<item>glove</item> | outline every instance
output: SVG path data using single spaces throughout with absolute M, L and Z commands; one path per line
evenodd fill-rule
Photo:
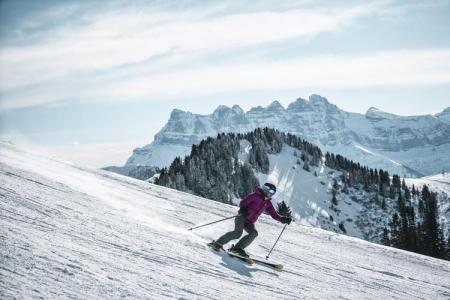
M 249 213 L 248 214 L 248 210 L 244 207 L 242 208 L 240 208 L 238 212 L 238 214 L 242 216 L 247 217 Z
M 281 220 L 282 223 L 285 224 L 287 223 L 289 226 L 290 222 L 291 224 L 292 218 L 288 217 L 282 217 Z

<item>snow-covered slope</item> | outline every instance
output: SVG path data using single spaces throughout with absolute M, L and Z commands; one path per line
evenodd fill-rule
M 436 174 L 444 169 L 450 169 L 450 125 L 448 121 L 449 109 L 435 116 L 428 115 L 405 117 L 383 112 L 375 108 L 370 108 L 365 115 L 347 112 L 328 102 L 328 100 L 318 95 L 313 95 L 307 100 L 299 98 L 285 109 L 277 100 L 267 107 L 255 107 L 246 112 L 236 105 L 232 107 L 220 106 L 210 115 L 199 115 L 175 109 L 172 113 L 168 122 L 155 137 L 152 143 L 134 151 L 133 155 L 127 160 L 127 165 L 149 165 L 161 167 L 168 166 L 176 156 L 184 157 L 190 150 L 191 144 L 196 144 L 208 136 L 215 136 L 220 132 L 247 132 L 259 127 L 268 127 L 295 134 L 320 146 L 322 150 L 344 155 L 353 160 L 374 168 L 381 168 L 405 177 L 420 177 L 424 175 Z
M 285 144 L 280 154 L 269 155 L 270 167 L 269 174 L 258 173 L 258 178 L 260 183 L 270 180 L 276 183 L 279 191 L 273 199 L 275 203 L 285 201 L 291 208 L 298 222 L 308 225 L 336 232 L 343 233 L 339 225 L 344 227 L 347 235 L 371 241 L 380 243 L 383 229 L 388 223 L 395 209 L 395 201 L 387 199 L 386 208 L 382 209 L 380 200 L 375 202 L 373 193 L 348 187 L 348 192 L 344 194 L 341 176 L 342 172 L 330 169 L 322 161 L 318 167 L 310 166 L 310 171 L 305 171 L 299 157 L 299 151 Z M 332 206 L 332 192 L 334 180 L 338 184 L 336 197 L 337 205 Z
M 309 165 L 309 172 L 303 168 L 304 164 L 300 159 L 300 151 L 284 144 L 281 153 L 269 155 L 270 168 L 268 174 L 259 173 L 255 170 L 260 183 L 264 183 L 267 179 L 277 184 L 279 191 L 274 198 L 274 203 L 284 201 L 289 205 L 297 220 L 301 223 L 336 232 L 343 233 L 342 227 L 347 235 L 360 238 L 374 242 L 381 243 L 383 228 L 388 227 L 393 215 L 397 210 L 397 199 L 384 198 L 385 202 L 385 208 L 381 208 L 383 199 L 377 192 L 346 186 L 346 192 L 342 180 L 342 172 L 328 167 L 321 161 L 318 166 Z M 438 192 L 438 208 L 440 223 L 443 227 L 445 237 L 450 236 L 450 174 L 425 177 L 418 179 L 405 179 L 409 185 L 415 184 L 416 188 L 421 189 L 424 184 L 428 184 L 432 192 Z M 240 160 L 248 162 L 248 158 L 245 154 L 251 147 L 250 142 L 243 140 L 241 144 Z M 332 205 L 332 196 L 333 184 L 337 182 L 336 193 L 337 204 Z M 412 202 L 416 200 L 415 195 Z
M 112 299 L 121 298 L 154 299 L 176 298 L 181 299 L 296 299 L 448 299 L 450 295 L 448 277 L 450 266 L 448 262 L 373 244 L 360 240 L 297 224 L 290 225 L 272 254 L 272 259 L 286 264 L 282 273 L 262 266 L 247 266 L 225 255 L 213 253 L 204 244 L 233 226 L 231 220 L 191 232 L 185 230 L 190 226 L 232 215 L 237 211 L 234 207 L 107 172 L 87 169 L 61 161 L 30 153 L 9 144 L 0 143 L 0 237 L 1 241 L 0 298 L 53 298 Z M 253 254 L 265 255 L 282 227 L 264 215 L 257 225 L 260 234 L 257 240 L 249 249 Z

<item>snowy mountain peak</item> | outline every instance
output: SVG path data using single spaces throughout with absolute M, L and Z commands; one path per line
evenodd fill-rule
M 340 109 L 335 105 L 330 103 L 326 98 L 319 95 L 314 94 L 309 97 L 309 99 L 308 103 L 312 110 L 328 114 L 328 115 L 333 114 L 339 113 Z
M 190 113 L 179 109 L 173 109 L 170 115 L 170 120 L 174 120 L 178 119 L 183 116 L 187 114 L 188 114 Z
M 305 99 L 301 98 L 297 98 L 295 101 L 288 105 L 287 111 L 299 111 L 303 110 L 308 107 L 308 103 Z
M 241 115 L 245 113 L 243 109 L 238 105 L 233 105 L 232 108 L 233 113 L 239 115 Z
M 399 116 L 379 110 L 378 108 L 372 107 L 367 110 L 366 115 L 365 113 L 366 118 L 375 120 L 390 119 L 390 120 L 398 118 Z
M 436 117 L 442 121 L 448 123 L 450 123 L 450 107 L 448 107 L 441 112 L 435 115 L 435 117 Z
M 265 108 L 261 106 L 257 106 L 252 108 L 248 111 L 248 114 L 255 113 L 264 112 L 265 110 Z
M 326 98 L 316 94 L 314 94 L 309 97 L 309 103 L 312 105 L 328 105 L 330 104 Z
M 273 101 L 267 108 L 268 110 L 276 112 L 283 111 L 285 110 L 283 106 L 277 101 Z
M 222 118 L 230 114 L 231 114 L 232 110 L 228 106 L 222 105 L 220 105 L 214 110 L 213 115 L 214 118 Z

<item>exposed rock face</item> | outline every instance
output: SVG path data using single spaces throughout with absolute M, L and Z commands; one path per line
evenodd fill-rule
M 220 106 L 210 115 L 199 115 L 174 109 L 167 124 L 156 134 L 153 142 L 141 148 L 135 149 L 133 155 L 127 160 L 127 165 L 148 165 L 162 167 L 169 165 L 176 156 L 184 156 L 190 152 L 190 146 L 209 136 L 214 136 L 221 132 L 245 132 L 260 127 L 269 127 L 292 133 L 321 146 L 323 150 L 339 153 L 374 168 L 382 168 L 406 176 L 416 176 L 434 174 L 450 168 L 450 107 L 437 115 L 411 116 L 400 116 L 384 112 L 373 107 L 368 110 L 365 115 L 347 112 L 328 102 L 326 98 L 316 95 L 311 95 L 308 100 L 299 98 L 285 108 L 276 100 L 267 107 L 256 106 L 245 113 L 237 104 L 232 107 Z
M 436 114 L 437 115 L 434 115 L 442 121 L 450 124 L 450 107 L 447 108 L 440 113 Z

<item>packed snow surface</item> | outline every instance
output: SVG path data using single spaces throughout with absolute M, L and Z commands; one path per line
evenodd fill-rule
M 0 143 L 0 298 L 54 298 L 113 299 L 119 298 L 156 299 L 174 298 L 184 299 L 334 299 L 446 299 L 450 297 L 449 262 L 372 244 L 361 240 L 294 223 L 288 227 L 271 256 L 272 261 L 284 263 L 285 269 L 281 272 L 259 265 L 248 266 L 233 258 L 212 251 L 204 244 L 232 228 L 232 221 L 227 221 L 190 232 L 189 227 L 236 214 L 236 207 L 227 205 L 107 172 L 87 169 L 55 159 L 24 151 L 10 144 Z M 251 253 L 262 256 L 266 255 L 283 226 L 264 215 L 258 222 L 259 237 L 248 249 Z

